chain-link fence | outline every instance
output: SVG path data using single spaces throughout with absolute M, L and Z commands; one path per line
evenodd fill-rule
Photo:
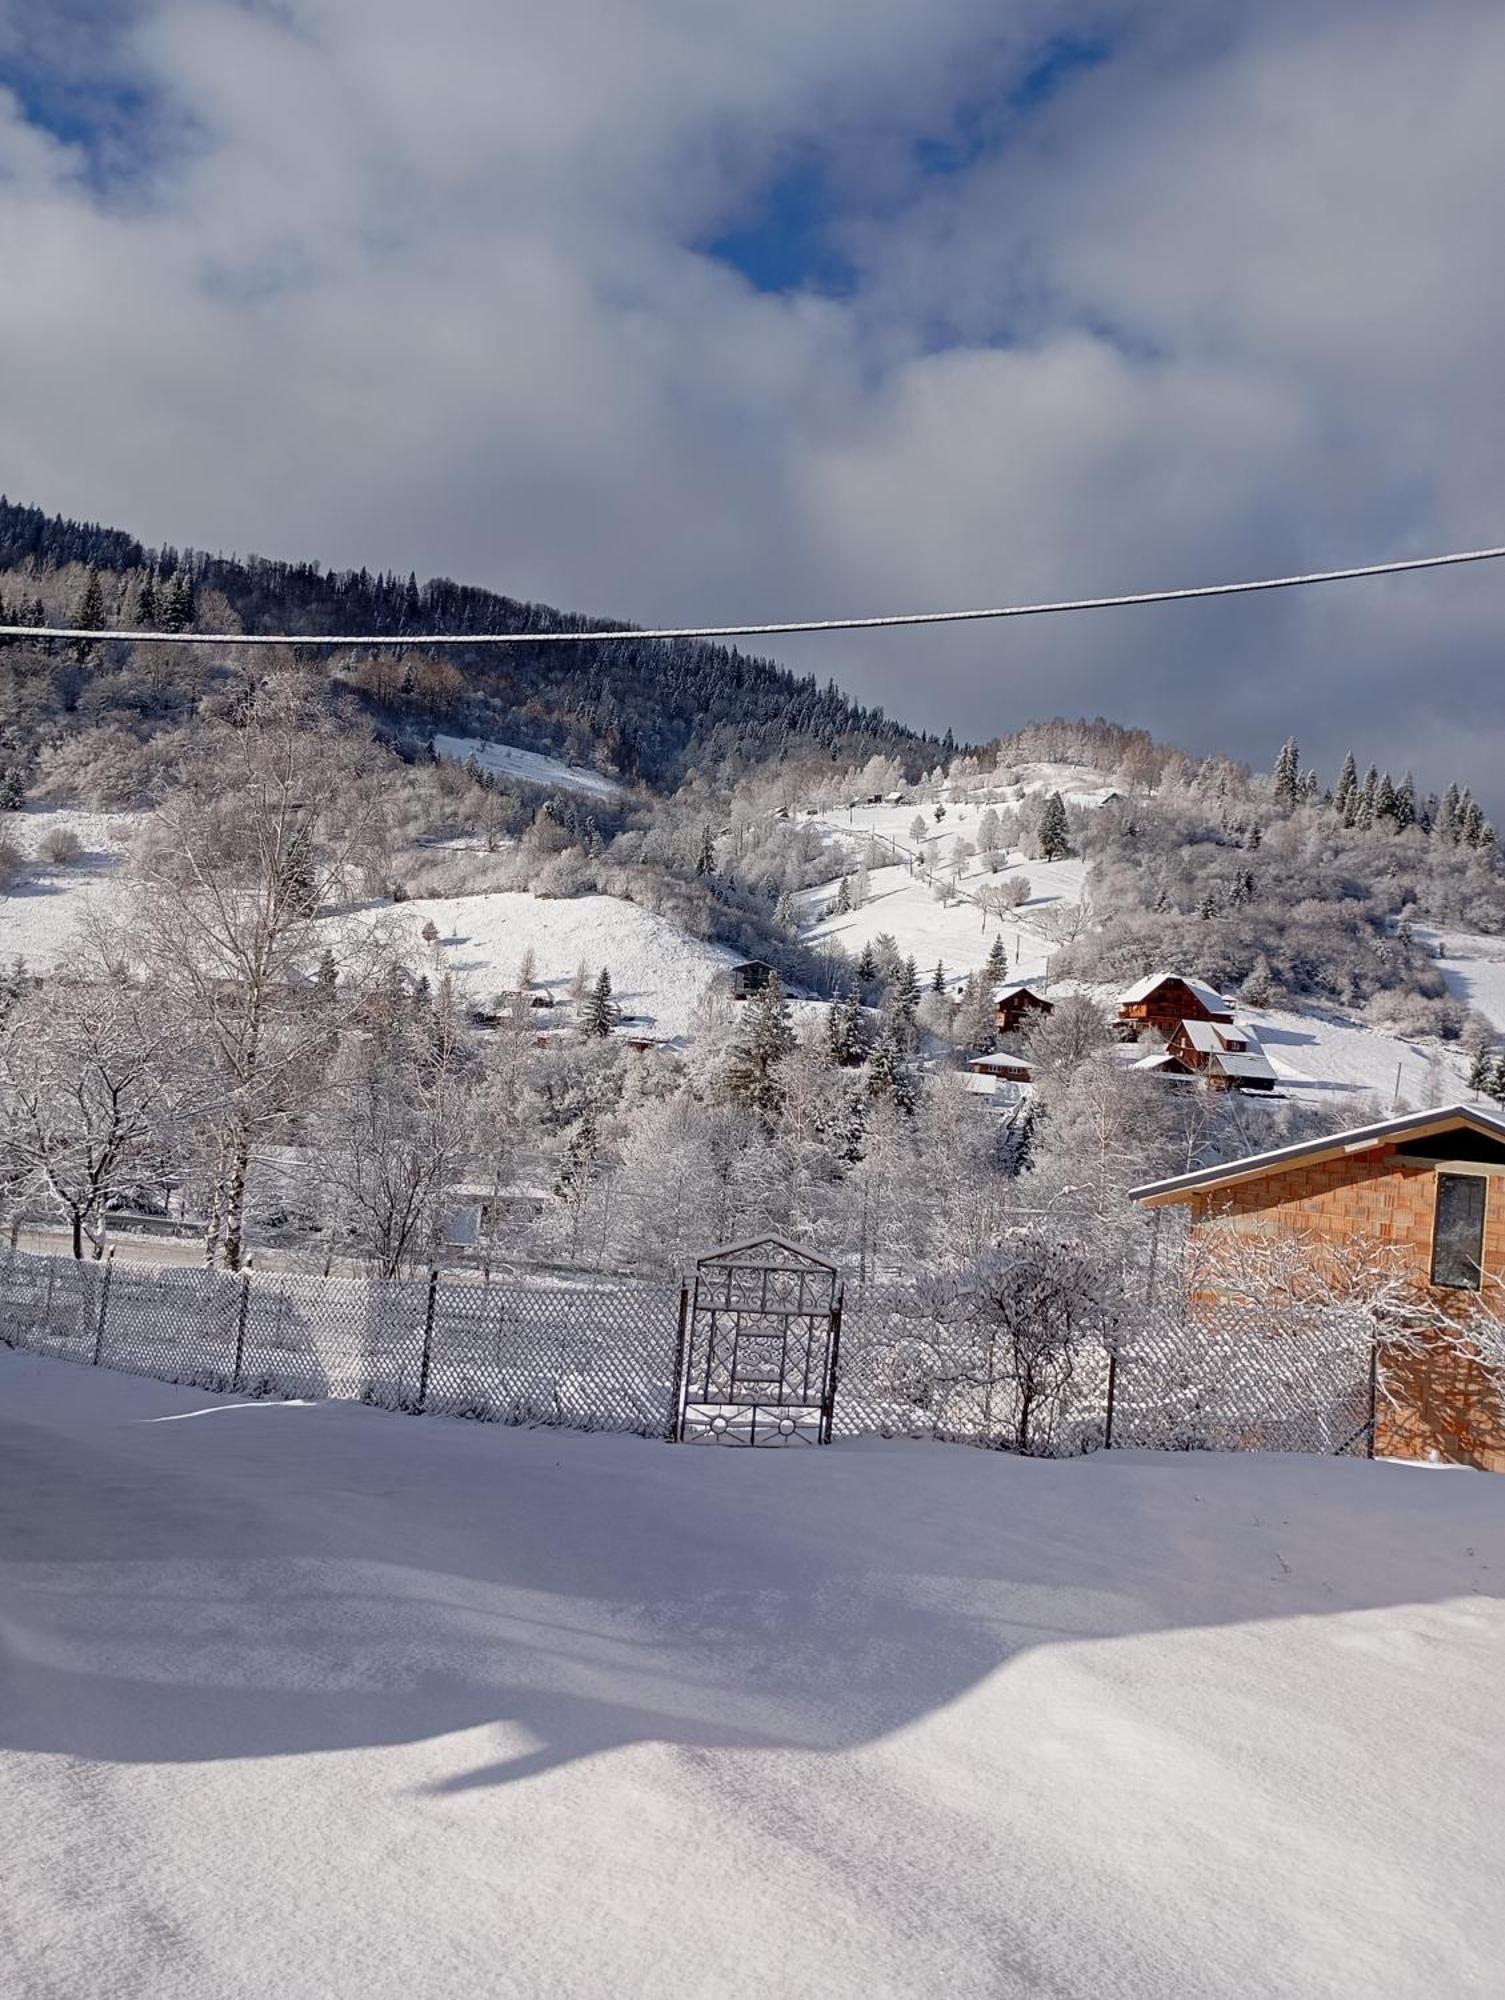
M 16 1347 L 207 1389 L 273 1396 L 359 1400 L 392 1409 L 669 1436 L 686 1307 L 681 1287 L 531 1287 L 430 1277 L 391 1281 L 193 1270 L 73 1261 L 13 1251 L 0 1257 L 0 1340 Z M 843 1316 L 832 1434 L 918 1437 L 971 1442 L 1042 1455 L 1068 1455 L 1107 1446 L 1364 1454 L 1372 1447 L 1376 1379 L 1366 1323 L 1335 1314 L 1287 1322 L 1223 1307 L 1211 1318 L 1179 1306 L 1143 1307 L 1111 1330 L 1082 1326 L 1070 1339 L 1009 1337 L 972 1301 L 926 1311 L 911 1294 L 870 1294 Z
M 678 1287 L 533 1289 L 426 1278 L 389 1281 L 274 1274 L 256 1275 L 85 1262 L 10 1252 L 0 1263 L 0 1339 L 14 1346 L 202 1388 L 273 1396 L 357 1400 L 392 1409 L 664 1435 L 672 1419 L 681 1294 Z
M 1370 1327 L 1358 1316 L 1328 1313 L 1285 1322 L 1264 1313 L 1220 1307 L 1212 1317 L 1177 1306 L 1143 1306 L 1111 1329 L 1084 1325 L 1067 1338 L 1004 1337 L 993 1319 L 964 1300 L 925 1311 L 911 1295 L 872 1295 L 844 1314 L 834 1433 L 845 1437 L 872 1433 L 986 1443 L 1040 1455 L 1069 1455 L 1106 1446 L 1170 1449 L 1266 1450 L 1365 1455 L 1371 1447 L 1376 1386 Z

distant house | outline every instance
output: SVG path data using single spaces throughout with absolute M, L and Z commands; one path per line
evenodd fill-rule
M 1234 1016 L 1231 1004 L 1204 982 L 1179 974 L 1160 973 L 1147 976 L 1120 996 L 1118 1018 L 1131 1039 L 1148 1029 L 1168 1038 L 1180 1021 L 1191 1020 L 1232 1023 Z
M 1170 1059 L 1180 1062 L 1187 1070 L 1201 1075 L 1210 1087 L 1265 1092 L 1274 1088 L 1277 1076 L 1254 1033 L 1244 1023 L 1182 1019 L 1171 1033 L 1165 1052 Z
M 975 1056 L 968 1060 L 966 1067 L 970 1074 L 1026 1084 L 1033 1078 L 1029 1063 L 1014 1055 L 1001 1053 Z
M 773 966 L 761 961 L 744 961 L 731 967 L 729 971 L 730 990 L 733 1000 L 741 1001 L 767 988 L 775 975 Z
M 1026 982 L 1015 982 L 996 988 L 993 995 L 996 1031 L 1000 1034 L 1016 1034 L 1033 1018 L 1047 1015 L 1053 1011 L 1053 1003 Z
M 1468 1105 L 1412 1113 L 1137 1187 L 1130 1196 L 1149 1210 L 1178 1206 L 1189 1213 L 1199 1287 L 1214 1324 L 1221 1289 L 1236 1289 L 1251 1252 L 1271 1238 L 1297 1242 L 1303 1262 L 1318 1272 L 1329 1247 L 1337 1269 L 1356 1252 L 1393 1259 L 1394 1275 L 1414 1289 L 1418 1308 L 1433 1301 L 1463 1325 L 1481 1309 L 1497 1316 L 1505 1273 L 1505 1119 Z M 1375 1450 L 1379 1455 L 1439 1459 L 1505 1472 L 1505 1418 L 1498 1393 L 1480 1364 L 1450 1346 L 1433 1346 L 1420 1356 L 1381 1355 L 1386 1391 L 1377 1401 Z

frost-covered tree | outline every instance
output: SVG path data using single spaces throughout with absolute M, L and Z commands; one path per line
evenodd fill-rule
M 727 1063 L 726 1088 L 732 1099 L 757 1113 L 770 1124 L 777 1114 L 781 1092 L 780 1068 L 795 1045 L 782 984 L 776 975 L 743 1004 L 737 1032 Z
M 583 1006 L 581 1018 L 581 1030 L 588 1036 L 605 1038 L 611 1034 L 621 1016 L 612 996 L 613 990 L 608 968 L 602 966 Z
M 1300 778 L 1299 748 L 1293 736 L 1287 739 L 1279 752 L 1274 769 L 1272 787 L 1275 804 L 1284 811 L 1292 811 L 1298 802 Z
M 1059 791 L 1049 794 L 1041 814 L 1038 836 L 1038 845 L 1041 858 L 1049 862 L 1065 858 L 1070 852 L 1069 828 L 1065 805 Z

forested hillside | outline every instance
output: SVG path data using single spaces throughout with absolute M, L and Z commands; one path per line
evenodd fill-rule
M 839 692 L 730 647 L 687 642 L 493 649 L 466 646 L 467 634 L 600 628 L 620 621 L 584 617 L 439 578 L 420 584 L 416 577 L 166 548 L 151 550 L 120 530 L 57 517 L 0 498 L 0 623 L 64 623 L 103 628 L 242 630 L 352 634 L 455 633 L 452 651 L 330 659 L 331 676 L 352 690 L 384 736 L 427 735 L 438 725 L 462 734 L 504 739 L 666 789 L 693 772 L 729 779 L 774 757 L 818 758 L 846 766 L 876 754 L 895 757 L 915 775 L 951 752 L 951 741 L 918 734 Z M 195 710 L 233 666 L 199 654 L 191 664 L 159 648 L 62 646 L 11 640 L 2 654 L 6 761 L 24 769 L 55 727 L 117 727 L 143 741 Z

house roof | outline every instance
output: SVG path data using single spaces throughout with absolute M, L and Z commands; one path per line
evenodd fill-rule
M 1226 999 L 1204 982 L 1180 973 L 1162 971 L 1142 978 L 1119 996 L 1120 1007 L 1143 1001 L 1169 981 L 1178 980 L 1192 993 L 1209 1012 L 1230 1016 L 1232 1010 Z
M 986 1054 L 969 1057 L 969 1067 L 975 1071 L 985 1071 L 1003 1073 L 1021 1072 L 1027 1077 L 1030 1073 L 1030 1064 L 1021 1057 L 1005 1054 Z
M 1033 999 L 1047 1006 L 1052 1004 L 1037 989 L 1032 983 L 1024 981 L 1015 981 L 996 987 L 993 991 L 992 1000 L 997 1004 L 1017 995 L 1027 994 Z
M 1276 1081 L 1276 1073 L 1261 1049 L 1254 1047 L 1246 1051 L 1227 1051 L 1220 1049 L 1213 1052 L 1211 1059 L 1213 1068 L 1232 1079 Z
M 1405 1115 L 1282 1148 L 1240 1157 L 1221 1165 L 1141 1185 L 1129 1191 L 1131 1199 L 1150 1207 L 1179 1205 L 1199 1193 L 1289 1171 L 1296 1166 L 1364 1152 L 1383 1146 L 1455 1130 L 1468 1130 L 1505 1145 L 1505 1120 L 1472 1105 L 1454 1105 Z
M 1228 1039 L 1243 1041 L 1248 1045 L 1248 1052 L 1262 1056 L 1262 1046 L 1256 1033 L 1245 1024 L 1237 1021 L 1216 1023 L 1198 1020 L 1184 1020 L 1178 1025 L 1177 1034 L 1184 1034 L 1193 1047 L 1204 1053 L 1215 1056 L 1233 1052 L 1227 1050 Z

